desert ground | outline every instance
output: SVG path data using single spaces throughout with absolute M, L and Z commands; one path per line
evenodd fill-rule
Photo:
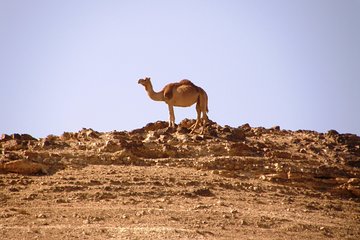
M 159 121 L 131 131 L 98 132 L 92 129 L 83 129 L 77 132 L 65 132 L 59 136 L 50 135 L 45 138 L 37 139 L 27 134 L 3 134 L 0 141 L 0 239 L 300 239 L 360 239 L 360 137 L 353 134 L 340 134 L 334 130 L 323 133 L 305 130 L 289 131 L 276 126 L 272 128 L 252 127 L 248 124 L 236 127 L 223 126 L 211 121 L 204 134 L 190 134 L 188 129 L 195 121 L 186 119 L 174 128 L 168 128 L 166 122 Z

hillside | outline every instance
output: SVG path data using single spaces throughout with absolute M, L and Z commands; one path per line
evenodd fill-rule
M 205 135 L 189 134 L 188 128 L 195 121 L 185 119 L 174 129 L 167 128 L 167 122 L 150 123 L 143 128 L 130 131 L 98 132 L 91 129 L 83 129 L 77 133 L 65 132 L 60 136 L 51 135 L 41 139 L 36 139 L 27 134 L 2 135 L 0 142 L 0 239 L 302 239 L 360 239 L 360 137 L 353 134 L 340 134 L 333 130 L 326 133 L 305 130 L 289 131 L 274 127 L 269 129 L 252 127 L 247 124 L 237 127 L 221 126 L 212 121 Z

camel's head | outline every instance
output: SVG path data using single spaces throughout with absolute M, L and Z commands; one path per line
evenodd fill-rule
M 149 86 L 150 84 L 151 86 L 151 82 L 149 77 L 144 78 L 146 79 L 139 79 L 138 84 L 140 84 L 144 86 L 145 87 Z

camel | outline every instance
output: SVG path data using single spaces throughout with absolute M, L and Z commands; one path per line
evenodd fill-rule
M 204 125 L 200 133 L 203 134 L 206 123 L 208 119 L 207 113 L 208 111 L 208 97 L 206 92 L 201 88 L 192 83 L 190 80 L 185 79 L 180 81 L 181 82 L 167 84 L 160 92 L 154 92 L 152 84 L 150 78 L 146 77 L 145 79 L 140 79 L 137 83 L 144 86 L 150 98 L 155 101 L 164 101 L 168 106 L 170 118 L 169 121 L 169 127 L 175 127 L 175 121 L 174 106 L 181 107 L 189 107 L 196 103 L 197 118 L 195 123 L 190 128 L 192 133 L 198 128 L 200 124 Z

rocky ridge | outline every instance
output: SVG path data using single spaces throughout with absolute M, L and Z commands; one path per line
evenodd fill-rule
M 149 124 L 142 128 L 131 131 L 116 131 L 104 133 L 85 128 L 75 133 L 64 132 L 61 136 L 50 135 L 38 140 L 27 134 L 2 135 L 0 146 L 2 152 L 0 169 L 3 173 L 10 172 L 15 172 L 23 174 L 50 174 L 72 165 L 77 166 L 84 166 L 92 164 L 110 165 L 108 164 L 123 165 L 148 166 L 163 165 L 193 167 L 198 169 L 211 170 L 216 174 L 232 177 L 236 177 L 245 172 L 259 177 L 264 180 L 287 182 L 296 182 L 309 188 L 320 189 L 344 196 L 360 197 L 360 137 L 353 134 L 340 134 L 333 129 L 324 134 L 313 131 L 300 130 L 296 131 L 282 130 L 278 126 L 268 129 L 260 127 L 253 128 L 246 124 L 235 128 L 228 126 L 221 126 L 213 122 L 209 125 L 207 135 L 189 135 L 189 128 L 195 121 L 186 119 L 173 129 L 167 127 L 167 122 L 160 121 Z
M 14 181 L 12 176 L 31 176 L 30 184 L 38 176 L 50 177 L 65 174 L 68 170 L 85 171 L 97 166 L 109 169 L 107 166 L 125 171 L 143 171 L 129 180 L 123 181 L 128 188 L 128 193 L 113 193 L 112 189 L 120 183 L 113 178 L 105 192 L 86 193 L 92 201 L 114 201 L 120 198 L 127 201 L 134 196 L 134 188 L 139 196 L 134 205 L 147 202 L 147 197 L 156 198 L 181 198 L 186 206 L 188 199 L 198 198 L 219 199 L 221 194 L 216 189 L 232 192 L 261 196 L 267 194 L 288 199 L 285 204 L 292 204 L 291 196 L 302 195 L 309 198 L 334 199 L 352 201 L 355 213 L 359 212 L 360 184 L 360 137 L 353 134 L 340 134 L 333 129 L 325 133 L 303 130 L 294 131 L 284 130 L 277 126 L 272 128 L 251 127 L 248 123 L 238 127 L 222 126 L 210 121 L 205 135 L 190 134 L 188 129 L 195 121 L 186 119 L 175 128 L 167 128 L 168 123 L 161 121 L 147 124 L 145 127 L 131 131 L 98 132 L 92 129 L 83 129 L 78 132 L 65 132 L 60 136 L 49 135 L 45 138 L 37 139 L 27 134 L 2 135 L 0 142 L 0 172 L 4 178 L 0 182 L 0 186 L 7 187 Z M 60 185 L 52 190 L 56 195 L 60 191 L 74 193 L 76 197 L 66 199 L 62 197 L 55 200 L 56 204 L 68 204 L 72 202 L 86 201 L 82 192 L 92 186 L 101 185 L 94 179 L 84 185 L 79 183 L 72 186 Z M 271 229 L 285 225 L 268 216 L 262 216 L 258 218 L 238 219 L 234 226 L 248 226 L 247 230 L 256 228 Z M 210 228 L 219 227 L 219 234 L 206 230 L 176 230 L 179 234 L 171 233 L 170 238 L 213 238 L 218 239 L 226 235 L 226 228 L 215 225 Z M 201 180 L 180 180 L 175 176 L 169 177 L 172 173 L 177 171 L 184 176 L 192 174 Z M 327 236 L 337 237 L 347 235 L 339 230 L 339 236 L 328 227 L 324 227 L 322 237 Z M 12 197 L 6 192 L 0 193 L 0 202 L 11 204 Z M 155 232 L 154 239 L 169 238 L 167 231 L 160 233 L 154 230 L 147 231 Z M 151 188 L 158 189 L 158 193 L 139 188 L 139 181 Z M 299 234 L 305 227 L 293 224 L 289 229 Z M 152 172 L 149 178 L 157 176 L 157 181 L 147 182 L 144 178 L 147 171 Z M 344 229 L 351 232 L 349 239 L 356 238 L 360 231 Z M 239 209 L 232 209 L 231 216 L 221 215 L 230 219 L 239 213 Z M 311 211 L 320 206 L 309 202 L 306 209 Z M 208 211 L 210 206 L 199 205 L 197 211 Z M 15 194 L 23 188 L 13 186 L 8 189 Z M 102 221 L 102 216 L 97 216 L 101 219 L 91 219 L 85 224 Z M 0 219 L 5 219 L 10 209 L 5 209 Z M 131 233 L 141 237 L 144 232 L 137 233 L 132 227 Z M 145 212 L 135 212 L 136 217 L 149 214 Z M 45 193 L 40 191 L 37 195 L 28 195 L 30 199 Z M 307 225 L 307 231 L 318 231 Z M 268 238 L 283 236 L 282 232 Z M 232 234 L 228 231 L 226 236 L 237 236 Z M 258 239 L 269 239 L 261 235 Z M 193 229 L 201 229 L 198 224 Z M 159 188 L 173 189 L 166 191 Z M 125 213 L 123 220 L 128 219 Z M 233 201 L 230 205 L 236 205 Z

